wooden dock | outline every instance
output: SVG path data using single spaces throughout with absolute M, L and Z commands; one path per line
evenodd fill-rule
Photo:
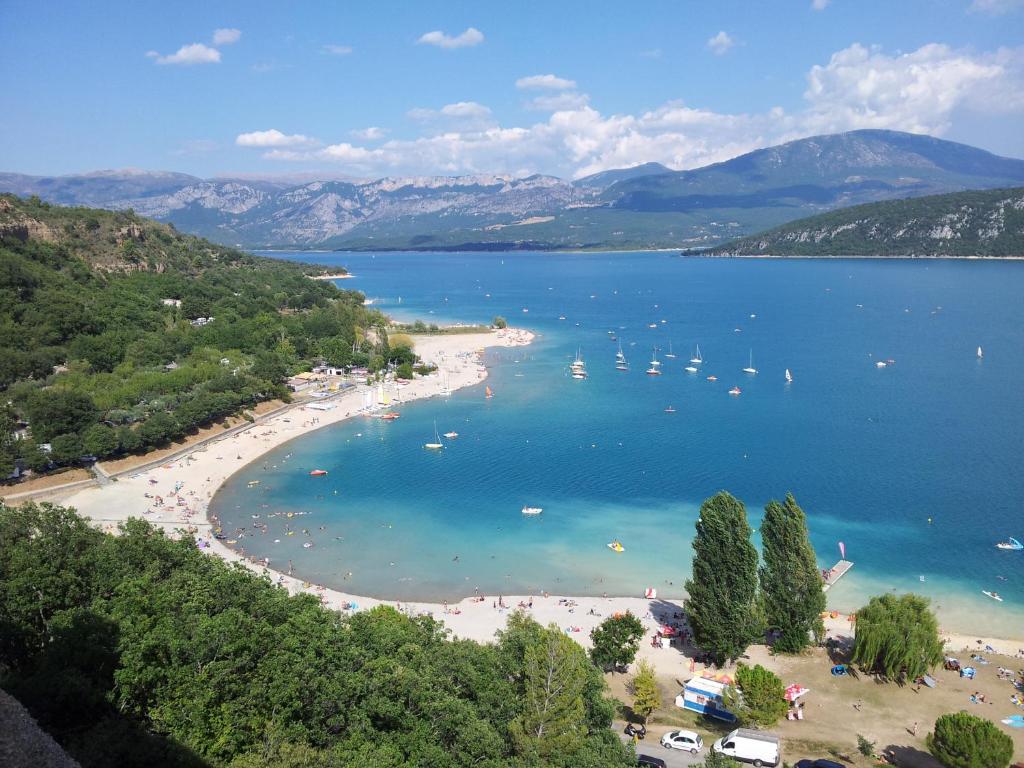
M 841 559 L 830 569 L 822 573 L 823 581 L 823 585 L 822 589 L 826 592 L 845 575 L 853 567 L 854 563 L 845 559 Z

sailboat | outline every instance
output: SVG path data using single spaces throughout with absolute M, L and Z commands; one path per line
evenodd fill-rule
M 585 363 L 581 355 L 581 350 L 578 348 L 576 357 L 574 361 L 570 366 L 571 374 L 574 379 L 586 379 L 588 374 L 585 367 Z
M 701 364 L 703 362 L 701 353 L 699 347 L 699 343 L 698 343 L 693 357 L 690 359 L 690 363 L 697 365 Z
M 786 383 L 792 383 L 793 379 L 793 377 L 788 367 L 785 371 L 785 379 Z
M 649 375 L 661 375 L 660 365 L 661 364 L 656 355 L 657 349 L 655 346 L 652 356 L 652 360 L 650 363 L 650 367 L 645 371 Z
M 485 399 L 489 399 L 493 397 L 493 392 L 490 388 L 490 387 L 485 385 Z
M 424 444 L 424 448 L 432 450 L 441 449 L 445 446 L 441 443 L 440 438 L 437 431 L 436 420 L 434 423 L 435 441 Z
M 670 340 L 669 345 L 669 352 L 665 354 L 666 359 L 667 358 L 673 359 L 677 356 L 673 353 L 672 348 L 672 343 Z
M 976 355 L 979 359 L 983 358 L 983 351 L 981 346 L 978 346 L 976 351 Z
M 758 370 L 753 367 L 752 356 L 752 349 L 750 352 L 750 356 L 749 360 L 748 367 L 742 369 L 744 373 L 752 374 L 756 374 Z

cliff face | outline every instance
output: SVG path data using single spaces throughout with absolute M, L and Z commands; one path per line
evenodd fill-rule
M 52 737 L 41 729 L 25 708 L 15 698 L 0 689 L 0 764 L 9 768 L 80 768 L 79 764 L 65 753 Z
M 751 237 L 740 239 L 706 251 L 707 255 L 835 256 L 895 256 L 1024 257 L 1024 187 L 933 196 L 858 206 L 796 221 Z

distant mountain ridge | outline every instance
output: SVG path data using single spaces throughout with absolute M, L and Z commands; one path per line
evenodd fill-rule
M 930 137 L 891 131 L 864 130 L 797 140 L 694 170 L 673 171 L 657 163 L 601 172 L 572 182 L 542 174 L 523 178 L 500 174 L 319 181 L 292 183 L 283 180 L 205 179 L 170 172 L 106 171 L 74 176 L 38 177 L 0 173 L 0 191 L 39 196 L 52 203 L 127 209 L 174 224 L 177 228 L 226 244 L 254 247 L 365 249 L 664 248 L 712 245 L 819 212 L 875 201 L 967 190 L 1024 185 L 1024 160 L 1000 157 L 973 147 Z
M 765 232 L 702 251 L 694 251 L 693 255 L 730 256 L 816 256 L 963 257 L 1024 257 L 1024 190 L 1019 188 L 964 192 L 880 202 L 856 206 L 795 221 Z

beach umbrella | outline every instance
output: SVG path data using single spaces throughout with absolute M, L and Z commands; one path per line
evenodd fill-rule
M 784 692 L 784 697 L 786 701 L 793 702 L 800 697 L 809 692 L 810 689 L 804 687 L 798 684 L 792 684 L 786 688 Z
M 649 587 L 645 591 L 645 598 L 650 599 L 656 599 L 657 595 L 657 589 Z
M 664 625 L 660 631 L 663 636 L 669 637 L 675 634 L 676 630 L 672 626 L 668 625 Z

